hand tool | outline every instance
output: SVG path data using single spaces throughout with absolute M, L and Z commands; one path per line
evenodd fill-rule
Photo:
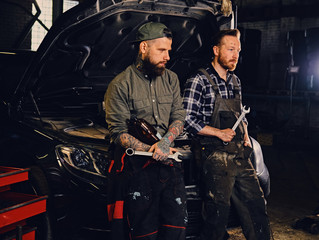
M 153 152 L 147 152 L 141 151 L 137 151 L 131 148 L 127 148 L 126 150 L 126 154 L 129 156 L 137 155 L 144 156 L 150 156 L 150 158 L 153 154 Z M 168 155 L 168 158 L 173 159 L 177 162 L 183 162 L 181 161 L 183 160 L 179 159 L 180 158 L 178 157 L 183 155 L 179 152 L 175 152 L 174 154 Z
M 247 113 L 251 112 L 250 111 L 250 106 L 247 110 L 245 107 L 247 106 L 244 106 L 242 110 L 242 111 L 241 115 L 240 115 L 235 123 L 232 128 L 232 130 L 233 130 L 235 131 L 238 126 Z
M 241 122 L 245 116 L 246 114 L 250 112 L 250 108 L 249 106 L 247 110 L 246 107 L 247 106 L 243 106 L 241 115 L 240 115 L 235 123 L 232 128 L 232 130 L 236 131 L 234 130 L 236 130 L 238 126 Z M 228 142 L 223 142 L 224 145 L 228 145 Z

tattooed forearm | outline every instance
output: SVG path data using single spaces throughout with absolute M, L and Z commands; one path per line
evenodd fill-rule
M 173 122 L 169 127 L 168 131 L 165 135 L 164 137 L 166 137 L 169 141 L 171 144 L 175 139 L 175 138 L 181 134 L 183 130 L 183 122 L 179 120 L 177 120 Z
M 164 153 L 168 154 L 170 150 L 170 145 L 181 132 L 182 132 L 183 128 L 183 122 L 178 120 L 176 120 L 170 125 L 168 131 L 160 141 L 158 144 L 158 146 L 161 150 Z
M 148 151 L 150 147 L 150 145 L 145 144 L 137 139 L 131 135 L 127 133 L 123 133 L 119 135 L 116 141 L 119 144 L 123 147 L 126 148 L 133 148 L 134 150 L 143 151 Z

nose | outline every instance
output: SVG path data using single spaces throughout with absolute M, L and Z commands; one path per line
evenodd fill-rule
M 236 59 L 240 58 L 239 57 L 239 51 L 234 51 L 233 57 Z
M 169 61 L 170 60 L 169 51 L 165 51 L 164 53 L 164 57 L 163 57 L 165 61 Z

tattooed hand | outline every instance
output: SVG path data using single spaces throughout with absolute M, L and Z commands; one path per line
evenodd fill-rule
M 170 145 L 181 132 L 182 132 L 183 128 L 183 122 L 176 120 L 169 127 L 168 131 L 163 137 L 160 141 L 150 147 L 149 152 L 153 152 L 153 158 L 156 160 L 161 161 L 165 161 L 167 158 L 169 154 L 173 154 L 174 150 L 176 152 L 177 150 L 173 148 L 170 148 Z
M 157 144 L 158 148 L 160 149 L 163 154 L 167 154 L 168 156 L 170 149 L 170 140 L 169 142 L 168 138 L 165 137 L 161 139 Z
M 168 155 L 170 155 L 178 151 L 176 150 L 178 149 L 172 148 L 168 146 L 168 148 L 164 147 L 167 151 L 163 152 L 160 146 L 159 146 L 162 140 L 151 146 L 151 147 L 148 152 L 153 152 L 153 159 L 157 160 L 158 161 L 163 161 L 163 163 L 170 165 L 173 161 L 170 159 L 168 159 Z
M 151 146 L 151 147 L 149 150 L 149 152 L 153 152 L 153 158 L 158 161 L 162 161 L 166 160 L 170 152 L 170 148 L 169 145 L 170 143 L 168 139 L 166 138 L 162 138 L 160 141 Z

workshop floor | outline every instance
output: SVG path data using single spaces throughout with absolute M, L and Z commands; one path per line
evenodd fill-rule
M 290 134 L 278 135 L 277 140 L 273 139 L 273 144 L 266 146 L 262 146 L 264 159 L 270 173 L 271 185 L 271 192 L 268 198 L 268 213 L 274 240 L 312 240 L 319 239 L 319 235 L 312 234 L 307 231 L 293 229 L 292 226 L 295 220 L 302 219 L 308 215 L 313 214 L 314 210 L 319 207 L 319 156 L 318 152 L 319 142 L 318 135 L 313 132 L 311 137 L 305 137 L 301 134 L 294 133 Z M 245 239 L 240 228 L 234 228 L 229 231 L 231 236 L 229 240 L 241 240 Z

